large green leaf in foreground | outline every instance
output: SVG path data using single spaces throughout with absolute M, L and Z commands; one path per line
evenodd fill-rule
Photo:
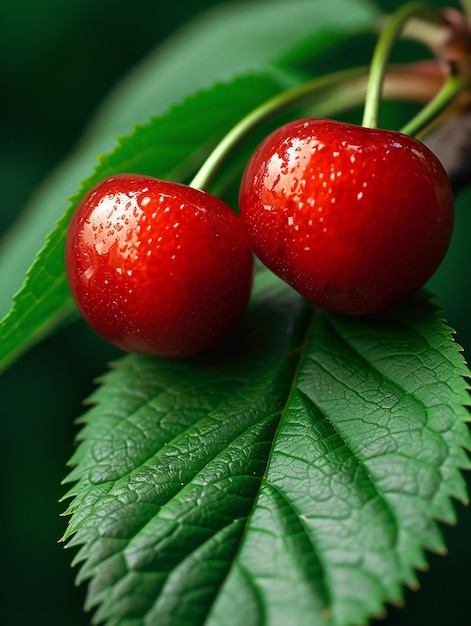
M 447 326 L 424 296 L 384 314 L 361 318 L 347 318 L 316 311 L 266 271 L 259 275 L 253 304 L 233 337 L 214 353 L 185 362 L 128 356 L 116 363 L 91 400 L 95 405 L 85 414 L 78 448 L 72 460 L 70 523 L 65 537 L 71 546 L 81 546 L 76 561 L 82 563 L 79 580 L 89 580 L 88 606 L 96 609 L 96 620 L 111 626 L 143 626 L 147 624 L 226 626 L 316 626 L 357 624 L 381 610 L 385 600 L 400 600 L 402 583 L 415 584 L 414 568 L 425 566 L 424 548 L 441 551 L 443 542 L 435 520 L 454 521 L 450 497 L 466 500 L 466 491 L 459 467 L 470 467 L 464 448 L 469 445 L 466 377 L 469 373 Z

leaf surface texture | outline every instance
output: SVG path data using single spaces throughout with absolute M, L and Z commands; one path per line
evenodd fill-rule
M 95 404 L 84 416 L 79 445 L 72 461 L 68 538 L 69 545 L 79 546 L 80 580 L 90 579 L 88 605 L 97 609 L 96 619 L 109 625 L 182 624 L 274 626 L 282 623 L 345 626 L 362 622 L 381 611 L 386 600 L 401 601 L 403 584 L 416 585 L 415 569 L 426 566 L 424 548 L 442 552 L 444 547 L 437 521 L 454 522 L 451 497 L 466 501 L 467 495 L 460 469 L 470 465 L 464 448 L 469 447 L 466 368 L 449 329 L 425 295 L 384 314 L 362 318 L 341 317 L 317 311 L 264 270 L 259 275 L 251 308 L 223 351 L 180 362 L 128 356 L 114 364 L 91 400 Z

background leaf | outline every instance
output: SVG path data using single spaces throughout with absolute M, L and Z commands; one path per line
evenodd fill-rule
M 117 148 L 109 155 L 101 157 L 99 165 L 92 176 L 83 184 L 82 189 L 73 199 L 70 207 L 48 239 L 46 246 L 39 254 L 29 273 L 24 287 L 15 299 L 14 307 L 0 325 L 0 369 L 7 365 L 73 310 L 64 267 L 64 248 L 68 222 L 72 212 L 87 190 L 104 178 L 118 172 L 137 172 L 171 180 L 182 180 L 203 158 L 213 143 L 243 116 L 258 104 L 281 90 L 281 74 L 275 78 L 268 74 L 243 77 L 225 85 L 217 85 L 205 92 L 200 92 L 144 126 L 138 127 L 132 135 L 121 139 Z
M 82 546 L 75 562 L 82 562 L 79 580 L 90 579 L 88 606 L 97 608 L 96 619 L 110 625 L 152 623 L 229 625 L 277 623 L 349 626 L 381 611 L 384 601 L 402 599 L 401 584 L 416 585 L 414 569 L 426 566 L 423 549 L 444 550 L 436 519 L 452 523 L 456 517 L 449 497 L 467 500 L 466 486 L 458 468 L 471 467 L 463 448 L 471 443 L 466 425 L 469 396 L 463 377 L 469 374 L 448 327 L 438 318 L 435 307 L 422 297 L 388 313 L 367 318 L 345 318 L 315 311 L 288 287 L 262 271 L 251 308 L 237 331 L 217 353 L 185 362 L 127 357 L 118 362 L 91 400 L 96 406 L 86 414 L 69 481 L 78 481 L 71 491 L 69 545 Z M 235 596 L 242 611 L 232 609 Z

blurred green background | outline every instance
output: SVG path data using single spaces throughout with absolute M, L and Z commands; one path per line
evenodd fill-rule
M 0 151 L 0 233 L 13 223 L 33 190 L 73 148 L 91 115 L 118 79 L 166 37 L 205 9 L 222 2 L 210 1 L 164 3 L 148 0 L 134 0 L 131 6 L 107 0 L 1 0 L 0 7 L 0 73 L 2 120 Z M 50 625 L 86 626 L 91 620 L 82 611 L 85 589 L 74 587 L 74 572 L 70 566 L 72 555 L 57 543 L 67 523 L 60 515 L 66 505 L 58 502 L 65 490 L 60 485 L 78 428 L 72 422 L 82 411 L 82 400 L 93 390 L 93 380 L 101 373 L 105 362 L 119 353 L 98 338 L 81 323 L 57 333 L 27 355 L 0 378 L 2 417 L 2 531 L 4 574 L 2 612 L 4 623 L 10 626 Z M 383 624 L 419 625 L 469 624 L 466 613 L 471 561 L 470 512 L 459 505 L 459 526 L 445 530 L 450 554 L 445 558 L 430 555 L 431 571 L 421 577 L 421 593 L 407 593 L 407 611 L 393 610 Z M 458 330 L 458 341 L 471 351 L 471 336 L 466 305 L 469 299 L 470 271 L 468 235 L 471 231 L 470 188 L 458 198 L 457 228 L 449 255 L 431 285 L 451 324 Z M 388 11 L 404 3 L 381 1 L 379 5 Z

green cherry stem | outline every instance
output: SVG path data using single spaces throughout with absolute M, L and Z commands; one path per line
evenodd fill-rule
M 357 67 L 322 76 L 287 90 L 266 101 L 254 109 L 234 126 L 215 147 L 188 186 L 203 190 L 207 188 L 220 168 L 234 149 L 255 129 L 264 122 L 292 107 L 300 104 L 310 99 L 316 94 L 334 89 L 340 85 L 344 86 L 343 95 L 348 91 L 346 85 L 368 75 L 368 69 L 364 67 Z
M 404 5 L 391 16 L 379 38 L 374 51 L 371 64 L 365 103 L 362 125 L 371 128 L 376 128 L 378 124 L 379 113 L 384 77 L 392 48 L 394 44 L 401 34 L 408 20 L 416 16 L 430 17 L 436 21 L 440 19 L 440 15 L 429 6 L 416 2 Z
M 463 78 L 450 74 L 436 96 L 430 100 L 428 104 L 421 109 L 401 130 L 401 132 L 408 135 L 415 136 L 428 127 L 455 99 L 467 86 L 467 82 Z

